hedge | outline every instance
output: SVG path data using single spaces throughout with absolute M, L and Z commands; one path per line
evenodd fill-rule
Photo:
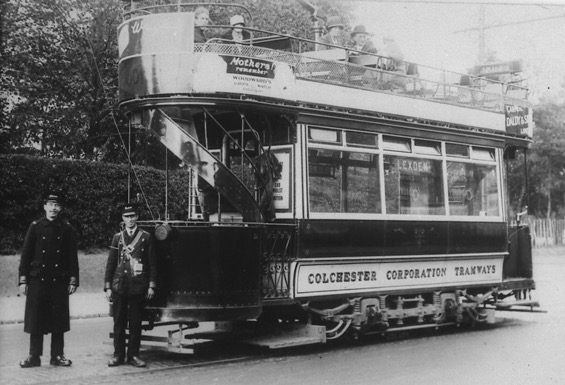
M 42 197 L 49 188 L 58 188 L 66 194 L 67 201 L 61 215 L 77 229 L 80 249 L 86 250 L 108 246 L 114 233 L 118 230 L 121 219 L 117 209 L 119 205 L 127 202 L 128 166 L 124 165 L 78 160 L 69 160 L 42 158 L 23 155 L 0 155 L 0 254 L 11 254 L 21 250 L 25 233 L 31 222 L 44 215 Z M 138 195 L 142 204 L 141 219 L 164 219 L 166 171 L 134 165 L 131 177 L 131 199 L 136 202 Z M 171 219 L 186 219 L 188 214 L 188 173 L 182 169 L 169 172 L 168 197 L 168 212 Z M 140 179 L 138 183 L 134 174 Z

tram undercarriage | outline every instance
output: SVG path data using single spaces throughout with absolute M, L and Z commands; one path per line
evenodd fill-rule
M 227 342 L 278 349 L 345 339 L 355 341 L 369 335 L 407 332 L 422 329 L 437 329 L 449 327 L 492 325 L 496 323 L 495 311 L 544 312 L 533 308 L 539 308 L 539 303 L 531 298 L 529 289 L 519 289 L 501 292 L 497 288 L 468 290 L 438 291 L 427 293 L 401 295 L 395 294 L 382 294 L 375 297 L 358 297 L 339 301 L 317 302 L 311 301 L 289 305 L 264 306 L 262 315 L 257 320 L 243 320 L 231 322 L 169 322 L 157 323 L 150 321 L 145 326 L 146 333 L 142 337 L 146 348 L 183 353 L 196 353 L 203 348 L 219 342 Z M 158 332 L 168 326 L 167 336 L 152 335 L 151 331 Z

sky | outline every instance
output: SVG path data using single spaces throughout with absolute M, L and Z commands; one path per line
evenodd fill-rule
M 481 7 L 484 8 L 484 27 L 500 24 L 512 24 L 505 26 L 485 29 L 485 52 L 495 52 L 495 57 L 501 61 L 521 60 L 523 67 L 523 77 L 528 78 L 528 85 L 532 91 L 530 98 L 534 103 L 542 97 L 554 99 L 565 96 L 565 0 L 533 1 L 480 0 L 474 1 L 453 0 L 367 1 L 352 0 L 356 10 L 357 24 L 364 24 L 373 35 L 372 39 L 377 47 L 382 46 L 382 37 L 387 34 L 394 37 L 405 55 L 405 60 L 434 67 L 465 73 L 470 68 L 479 63 L 479 31 L 462 31 L 480 26 Z

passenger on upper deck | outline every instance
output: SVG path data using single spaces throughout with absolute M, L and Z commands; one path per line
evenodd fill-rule
M 383 38 L 384 49 L 379 53 L 386 58 L 380 68 L 386 71 L 382 76 L 382 82 L 378 88 L 395 91 L 403 91 L 407 80 L 404 75 L 406 75 L 406 65 L 404 61 L 404 55 L 393 37 L 386 35 Z
M 235 15 L 230 18 L 230 25 L 232 26 L 231 30 L 226 33 L 222 37 L 223 42 L 237 44 L 241 44 L 241 42 L 245 40 L 249 41 L 251 38 L 250 33 L 242 28 L 245 26 L 245 20 L 243 16 L 239 15 Z
M 376 54 L 377 50 L 371 40 L 369 40 L 369 36 L 364 25 L 356 25 L 351 33 L 351 40 L 348 45 L 348 49 L 349 48 L 364 52 Z M 357 52 L 353 52 L 350 54 L 358 54 Z
M 204 7 L 199 7 L 195 10 L 194 15 L 195 19 L 194 20 L 194 43 L 204 43 L 208 40 L 205 34 L 204 28 L 209 22 L 209 11 Z
M 333 16 L 328 19 L 326 27 L 328 33 L 322 36 L 319 41 L 320 45 L 319 49 L 324 50 L 335 49 L 335 47 L 328 45 L 324 44 L 328 44 L 340 46 L 344 46 L 348 43 L 346 39 L 342 33 L 344 27 L 339 16 Z
M 388 71 L 406 73 L 406 67 L 404 61 L 404 55 L 393 37 L 386 35 L 383 39 L 384 48 L 381 54 L 389 59 L 384 63 L 384 69 Z

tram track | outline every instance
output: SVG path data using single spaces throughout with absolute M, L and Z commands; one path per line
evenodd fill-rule
M 426 343 L 445 344 L 448 338 L 461 335 L 490 333 L 497 330 L 518 327 L 529 322 L 510 318 L 500 318 L 497 324 L 484 327 L 448 327 L 437 330 L 429 329 L 399 330 L 398 332 L 382 334 L 377 333 L 368 335 L 358 340 L 333 341 L 323 345 L 309 345 L 273 350 L 236 344 L 225 344 L 219 343 L 198 355 L 189 355 L 166 352 L 145 350 L 142 355 L 148 364 L 148 368 L 140 369 L 125 365 L 100 374 L 89 373 L 83 376 L 64 377 L 47 381 L 29 382 L 21 382 L 28 384 L 71 384 L 75 385 L 86 384 L 162 383 L 162 379 L 167 379 L 177 376 L 186 376 L 191 372 L 204 368 L 214 371 L 219 370 L 230 370 L 231 366 L 242 365 L 271 363 L 276 360 L 289 361 L 316 356 L 322 357 L 333 353 L 363 351 L 374 347 L 381 352 L 408 347 L 407 342 L 412 342 L 418 346 L 423 339 Z

